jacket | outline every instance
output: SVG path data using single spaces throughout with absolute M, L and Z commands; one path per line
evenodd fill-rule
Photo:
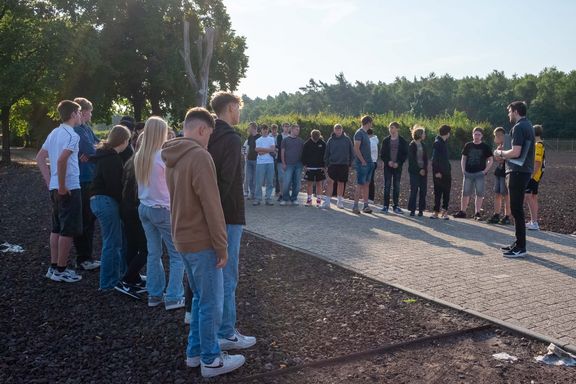
M 138 186 L 135 175 L 134 162 L 134 155 L 125 163 L 122 180 L 122 200 L 120 208 L 122 218 L 138 217 L 138 209 L 140 202 L 138 198 Z
M 426 172 L 425 175 L 427 175 L 428 165 L 428 158 L 426 150 L 426 146 L 422 145 L 423 153 L 423 161 L 424 165 L 423 168 L 419 167 L 417 159 L 417 145 L 415 141 L 413 141 L 409 144 L 408 153 L 408 172 L 411 174 L 415 174 L 419 175 L 422 168 Z
M 166 180 L 170 196 L 171 225 L 173 242 L 178 251 L 184 253 L 194 253 L 208 249 L 213 249 L 219 257 L 227 253 L 227 244 L 226 225 L 219 197 L 215 166 L 211 156 L 199 143 L 192 139 L 183 137 L 168 141 L 163 146 L 161 157 L 166 165 Z
M 398 136 L 399 138 L 399 144 L 397 158 L 398 167 L 401 168 L 406 160 L 408 153 L 408 144 L 406 140 L 402 136 Z M 388 136 L 383 139 L 381 150 L 381 156 L 380 156 L 384 163 L 384 166 L 387 166 L 389 161 L 391 160 L 391 153 L 390 146 L 391 136 Z
M 351 166 L 354 159 L 353 145 L 349 137 L 343 133 L 339 138 L 333 132 L 329 139 L 328 139 L 324 156 L 324 162 L 326 167 L 333 165 L 344 165 Z
M 122 188 L 123 166 L 124 165 L 121 156 L 113 149 L 98 148 L 96 152 L 90 159 L 96 163 L 93 180 L 90 189 L 90 196 L 101 195 L 105 195 L 114 198 L 119 204 L 122 199 Z
M 448 147 L 445 141 L 441 136 L 437 136 L 433 145 L 432 158 L 432 169 L 434 174 L 439 173 L 443 175 L 451 175 L 451 165 L 449 159 Z
M 245 211 L 243 189 L 242 171 L 241 148 L 242 144 L 241 137 L 229 124 L 222 120 L 217 119 L 215 128 L 210 138 L 208 145 L 208 150 L 212 157 L 216 168 L 217 180 L 221 202 L 227 224 L 240 225 L 245 225 Z
M 320 138 L 316 143 L 310 138 L 304 143 L 302 155 L 302 161 L 303 165 L 309 168 L 324 168 L 324 156 L 326 148 L 326 143 Z

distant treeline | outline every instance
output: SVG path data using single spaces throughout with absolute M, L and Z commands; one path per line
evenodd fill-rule
M 495 71 L 483 78 L 477 76 L 456 79 L 447 74 L 440 77 L 433 73 L 428 76 L 410 81 L 404 77 L 396 78 L 394 82 L 388 84 L 381 82 L 348 82 L 343 73 L 337 74 L 335 84 L 329 84 L 312 79 L 297 92 L 290 94 L 283 92 L 274 97 L 250 99 L 244 95 L 243 120 L 261 120 L 263 116 L 295 114 L 304 115 L 315 115 L 321 113 L 345 116 L 358 116 L 365 113 L 374 114 L 386 114 L 391 113 L 397 115 L 410 114 L 420 118 L 432 118 L 437 116 L 458 115 L 462 113 L 472 121 L 483 121 L 492 127 L 503 126 L 509 130 L 506 107 L 513 100 L 525 100 L 528 105 L 528 117 L 535 124 L 543 124 L 545 137 L 576 138 L 576 71 L 565 73 L 554 68 L 546 68 L 537 75 L 528 74 L 521 76 L 506 77 L 503 72 Z

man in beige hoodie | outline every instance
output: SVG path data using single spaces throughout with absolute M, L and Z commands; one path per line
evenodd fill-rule
M 226 264 L 228 256 L 227 251 L 226 225 L 218 191 L 215 166 L 210 154 L 206 149 L 215 124 L 213 117 L 205 108 L 193 108 L 188 111 L 184 122 L 183 137 L 168 141 L 163 147 L 162 158 L 166 165 L 166 179 L 170 194 L 172 235 L 175 247 L 182 254 L 193 295 L 191 321 L 187 351 L 187 365 L 191 367 L 201 366 L 202 377 L 212 377 L 233 371 L 245 363 L 245 356 L 221 354 L 217 332 L 222 321 L 223 301 L 223 278 L 222 269 Z

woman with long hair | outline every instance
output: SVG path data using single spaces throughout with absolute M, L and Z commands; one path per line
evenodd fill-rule
M 169 126 L 162 118 L 153 116 L 146 121 L 141 144 L 134 156 L 134 167 L 138 189 L 138 196 L 140 203 L 138 210 L 142 225 L 146 234 L 148 251 L 146 288 L 148 292 L 148 306 L 153 307 L 157 306 L 164 302 L 166 310 L 170 310 L 184 307 L 184 288 L 183 284 L 184 266 L 181 255 L 175 249 L 171 235 L 170 198 L 165 176 L 165 165 L 160 156 L 162 146 L 167 140 Z M 162 243 L 167 247 L 170 263 L 168 284 L 166 286 L 166 278 L 162 260 Z
M 102 246 L 99 289 L 103 291 L 111 290 L 117 285 L 125 269 L 125 264 L 123 256 L 123 234 L 119 206 L 122 199 L 122 189 L 123 163 L 120 153 L 128 146 L 131 133 L 127 128 L 121 125 L 116 125 L 111 130 L 106 141 L 102 141 L 91 160 L 96 162 L 95 174 L 91 186 L 90 208 L 98 220 L 100 225 L 102 238 Z

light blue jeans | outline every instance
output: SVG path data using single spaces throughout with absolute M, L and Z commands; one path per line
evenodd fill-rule
M 245 181 L 246 189 L 250 198 L 254 198 L 255 194 L 255 186 L 256 182 L 255 178 L 256 172 L 256 160 L 246 160 L 245 171 Z
M 284 201 L 296 201 L 301 187 L 301 183 L 302 163 L 298 163 L 293 165 L 287 165 L 285 172 L 284 170 L 283 191 L 282 195 Z M 290 188 L 292 191 L 291 195 L 289 195 Z
M 166 292 L 165 301 L 176 301 L 182 299 L 184 295 L 183 277 L 184 273 L 184 266 L 181 254 L 175 249 L 171 235 L 171 229 L 170 212 L 167 208 L 151 207 L 140 204 L 138 210 L 142 225 L 146 235 L 148 252 L 147 265 L 147 280 L 146 285 L 149 297 L 163 297 L 165 288 Z M 163 251 L 162 246 L 163 242 L 165 244 L 168 252 L 170 265 L 168 285 L 166 288 L 166 278 L 162 260 Z
M 182 256 L 188 277 L 190 287 L 193 293 L 190 329 L 188 337 L 187 356 L 192 357 L 200 356 L 204 363 L 210 363 L 221 353 L 218 341 L 218 330 L 221 324 L 223 301 L 223 270 L 216 267 L 217 259 L 214 250 L 208 249 L 194 253 L 183 253 Z
M 243 225 L 235 225 L 227 224 L 228 260 L 226 265 L 223 269 L 224 293 L 222 323 L 218 335 L 221 338 L 226 338 L 234 335 L 236 327 L 236 306 L 235 293 L 238 282 L 239 251 L 243 229 Z
M 270 163 L 266 164 L 257 164 L 256 169 L 255 197 L 255 200 L 260 201 L 262 198 L 262 186 L 265 185 L 266 189 L 265 200 L 270 201 L 272 197 L 272 192 L 274 188 L 274 163 Z
M 102 244 L 99 288 L 102 290 L 108 290 L 114 288 L 121 278 L 126 268 L 122 250 L 123 250 L 123 236 L 122 223 L 119 212 L 119 204 L 114 198 L 104 195 L 96 195 L 91 197 L 90 202 L 90 208 L 98 220 L 101 228 Z

